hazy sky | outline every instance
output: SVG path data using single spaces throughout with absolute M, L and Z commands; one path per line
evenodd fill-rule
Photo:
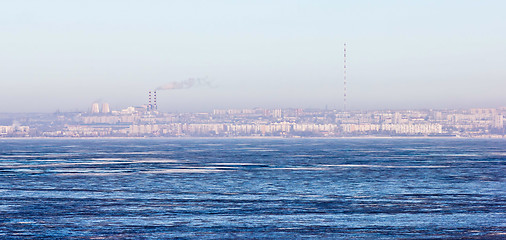
M 350 109 L 506 107 L 506 1 L 447 0 L 405 1 L 267 0 L 243 1 L 207 0 L 155 1 L 97 0 L 69 1 L 33 0 L 0 1 L 0 112 L 42 112 L 88 110 L 94 101 L 110 102 L 112 110 L 147 103 L 147 91 L 168 83 L 195 77 L 204 77 L 213 82 L 214 87 L 200 86 L 188 89 L 159 91 L 158 96 L 159 108 L 163 111 L 208 111 L 214 108 L 288 107 L 301 108 L 342 108 L 343 82 L 343 43 L 348 44 L 348 105 Z

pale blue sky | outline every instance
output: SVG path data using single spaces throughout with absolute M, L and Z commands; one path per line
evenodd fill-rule
M 147 91 L 170 82 L 205 76 L 215 84 L 214 88 L 199 87 L 157 93 L 161 111 L 208 111 L 214 108 L 289 107 L 300 108 L 317 107 L 342 108 L 342 80 L 343 42 L 348 44 L 348 106 L 352 109 L 454 108 L 506 106 L 506 1 L 428 1 L 292 1 L 269 0 L 243 1 L 205 0 L 159 1 L 92 0 L 74 1 L 29 1 L 0 1 L 0 112 L 42 112 L 87 110 L 93 101 L 99 100 L 110 103 L 113 109 L 147 103 Z

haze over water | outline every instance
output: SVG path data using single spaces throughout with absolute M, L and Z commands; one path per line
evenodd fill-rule
M 159 111 L 168 112 L 189 112 L 233 108 L 318 108 L 343 109 L 343 44 L 347 42 L 348 110 L 394 109 L 497 108 L 506 103 L 506 67 L 506 40 L 505 1 L 493 0 L 400 1 L 396 0 L 372 1 L 312 1 L 258 0 L 249 2 L 224 0 L 205 1 L 199 0 L 174 1 L 152 0 L 143 1 L 95 0 L 53 0 L 43 1 L 24 0 L 20 1 L 3 1 L 0 10 L 0 88 L 0 112 L 53 112 L 86 111 L 94 101 L 108 102 L 114 110 L 147 104 L 147 92 L 159 86 L 192 78 L 208 77 L 215 88 L 202 87 L 158 92 Z
M 414 139 L 119 139 L 70 140 L 0 139 L 0 238 L 83 238 L 102 237 L 108 239 L 128 238 L 133 239 L 148 239 L 181 237 L 202 239 L 219 238 L 387 238 L 473 238 L 498 239 L 506 235 L 505 212 L 505 170 L 506 150 L 504 140 Z

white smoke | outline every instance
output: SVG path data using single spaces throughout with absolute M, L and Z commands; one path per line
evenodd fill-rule
M 193 78 L 177 82 L 172 82 L 156 88 L 156 90 L 163 90 L 182 89 L 186 89 L 191 88 L 195 86 L 205 86 L 210 87 L 212 83 L 205 79 Z

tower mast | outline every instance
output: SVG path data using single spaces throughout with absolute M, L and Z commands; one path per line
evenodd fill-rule
M 343 74 L 344 82 L 343 81 L 344 85 L 343 84 L 344 89 L 343 94 L 344 92 L 344 101 L 343 106 L 344 112 L 346 112 L 347 102 L 346 103 L 347 93 L 347 88 L 346 83 L 347 85 L 346 72 L 346 43 L 344 43 L 344 70 Z

